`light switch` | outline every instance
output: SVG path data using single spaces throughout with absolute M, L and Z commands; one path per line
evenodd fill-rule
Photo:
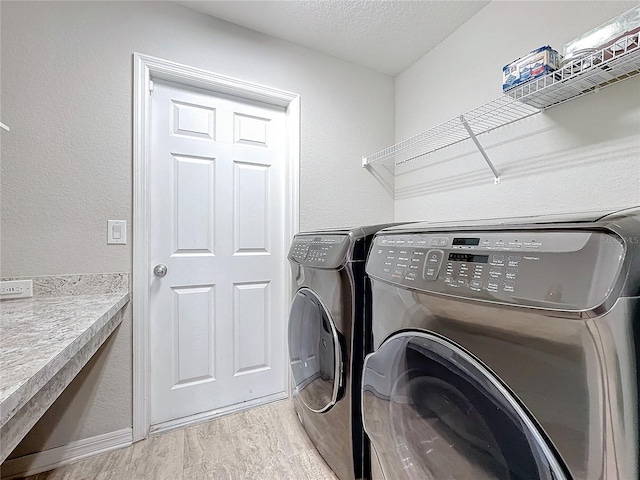
M 108 220 L 108 233 L 107 244 L 126 244 L 126 221 L 122 220 Z

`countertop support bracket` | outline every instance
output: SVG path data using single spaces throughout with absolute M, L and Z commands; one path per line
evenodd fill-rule
M 500 181 L 500 176 L 496 169 L 490 160 L 486 152 L 478 140 L 471 128 L 468 124 L 463 115 L 460 115 L 459 119 L 465 128 L 471 138 L 482 155 L 484 159 L 492 171 L 494 175 L 494 183 L 499 185 Z

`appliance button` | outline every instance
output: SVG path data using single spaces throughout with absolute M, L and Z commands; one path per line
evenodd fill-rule
M 425 252 L 423 251 L 414 251 L 413 253 L 414 255 L 423 256 L 425 255 Z
M 469 286 L 473 289 L 481 290 L 482 286 L 482 282 L 477 280 L 472 280 L 469 282 Z
M 384 269 L 383 267 L 383 272 L 386 273 L 391 273 L 391 268 L 387 267 L 385 267 Z
M 412 269 L 417 269 L 420 267 L 416 265 L 410 265 L 409 268 Z
M 398 269 L 395 269 L 392 274 L 392 277 L 397 278 L 398 278 L 402 277 L 403 273 L 403 271 Z
M 430 280 L 436 280 L 444 254 L 444 252 L 440 250 L 429 250 L 427 253 L 427 260 L 425 264 L 425 268 L 423 274 L 423 278 Z
M 428 253 L 427 262 L 430 263 L 439 264 L 442 260 L 443 256 L 443 252 L 442 251 L 434 250 L 430 250 Z
M 492 260 L 494 262 L 503 262 L 504 260 L 504 256 L 502 255 L 493 255 Z
M 445 246 L 447 245 L 449 240 L 448 239 L 447 237 L 443 237 L 439 239 L 438 246 Z

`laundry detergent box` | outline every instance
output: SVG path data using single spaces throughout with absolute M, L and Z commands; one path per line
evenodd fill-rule
M 503 67 L 503 91 L 508 90 L 532 79 L 546 74 L 558 69 L 560 65 L 560 54 L 549 46 L 544 46 L 539 48 Z

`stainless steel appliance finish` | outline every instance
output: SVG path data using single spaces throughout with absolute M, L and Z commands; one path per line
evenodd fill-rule
M 368 444 L 365 440 L 361 421 L 360 382 L 364 357 L 371 349 L 371 331 L 370 326 L 371 296 L 370 283 L 365 273 L 365 260 L 374 233 L 387 225 L 379 225 L 303 233 L 295 236 L 288 256 L 297 290 L 290 309 L 289 326 L 289 351 L 296 410 L 306 431 L 316 447 L 331 468 L 341 480 L 368 478 L 369 470 Z
M 362 382 L 363 423 L 372 445 L 372 479 L 586 479 L 625 480 L 638 478 L 638 328 L 640 321 L 640 210 L 635 209 L 599 218 L 542 222 L 459 225 L 420 224 L 383 230 L 375 236 L 366 270 L 372 281 L 374 352 L 366 357 Z

